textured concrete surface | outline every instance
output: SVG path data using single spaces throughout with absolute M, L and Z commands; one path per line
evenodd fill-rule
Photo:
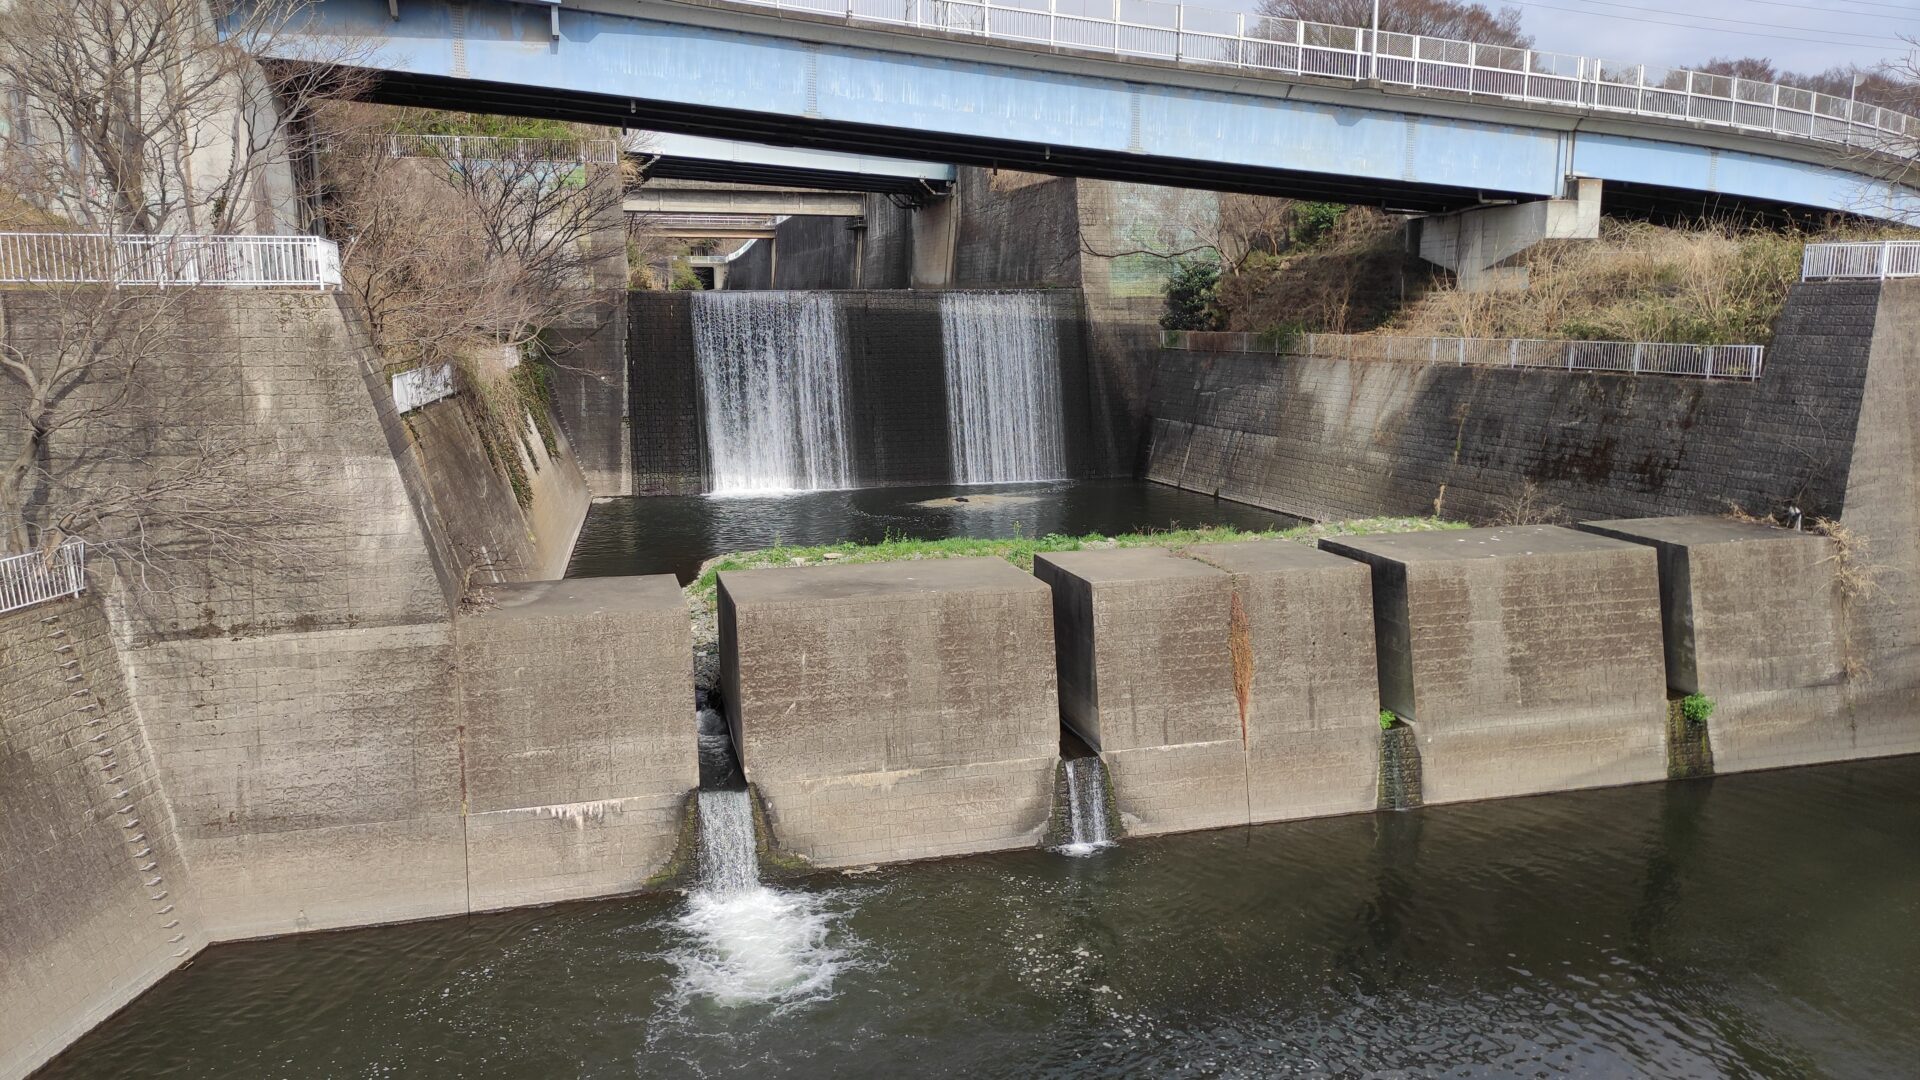
M 1374 647 L 1372 598 L 1368 570 L 1348 560 L 1287 540 L 1191 546 L 1184 554 L 1231 573 L 1239 613 L 1234 626 L 1244 623 L 1247 661 L 1243 685 L 1250 822 L 1254 823 L 1367 810 L 1376 805 L 1380 754 L 1378 677 Z
M 488 590 L 488 604 L 457 621 L 461 685 L 469 906 L 481 910 L 638 890 L 669 859 L 678 834 L 680 801 L 698 782 L 694 731 L 690 624 L 673 575 L 521 583 Z
M 1157 547 L 1038 554 L 1034 574 L 1051 589 L 1062 718 L 1105 759 L 1122 821 L 1131 835 L 1244 824 L 1248 819 L 1246 735 L 1238 703 L 1229 631 L 1234 598 L 1232 575 Z
M 1852 757 L 1851 729 L 1845 717 L 1845 612 L 1834 569 L 1838 546 L 1825 536 L 1706 516 L 1681 517 L 1591 522 L 1578 528 L 1651 546 L 1658 553 L 1669 689 L 1678 694 L 1702 693 L 1716 702 L 1708 727 L 1714 772 L 1743 771 Z
M 1297 544 L 1276 541 L 1202 545 L 1176 552 L 1150 547 L 1036 555 L 1035 574 L 1052 588 L 1063 718 L 1107 761 L 1118 806 L 1129 833 L 1165 832 L 1371 809 L 1377 794 L 1378 732 L 1371 598 L 1365 566 Z
M 1764 376 L 1756 382 L 1498 369 L 1162 350 L 1153 387 L 1148 479 L 1318 520 L 1435 512 L 1470 521 L 1500 520 L 1527 480 L 1535 483 L 1541 502 L 1562 507 L 1573 520 L 1724 512 L 1731 501 L 1762 515 L 1796 504 L 1812 515 L 1838 516 L 1846 492 L 1857 430 L 1860 422 L 1880 297 L 1875 282 L 1795 285 L 1777 325 Z
M 1424 800 L 1429 804 L 1655 780 L 1665 777 L 1665 684 L 1657 559 L 1649 547 L 1555 526 L 1522 527 L 1321 539 L 1321 548 L 1365 562 L 1371 567 L 1381 702 L 1414 726 L 1421 755 Z
M 780 845 L 823 866 L 939 856 L 1037 843 L 1047 822 L 1059 736 L 1048 590 L 1001 559 L 969 558 L 729 572 L 719 578 L 719 612 L 723 697 L 745 772 L 765 800 Z
M 96 596 L 0 614 L 0 1056 L 0 1076 L 22 1076 L 191 956 L 206 941 L 190 876 L 180 856 L 169 811 L 139 719 L 129 701 L 111 633 Z

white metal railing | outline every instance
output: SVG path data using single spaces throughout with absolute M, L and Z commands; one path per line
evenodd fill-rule
M 1896 111 L 1804 89 L 1683 69 L 1668 69 L 1518 48 L 1315 23 L 1153 0 L 735 0 L 751 6 L 989 38 L 1067 51 L 1385 84 L 1702 123 L 1912 153 L 1894 141 L 1903 136 L 1920 137 L 1920 120 Z
M 1846 242 L 1807 244 L 1803 257 L 1802 280 L 1839 279 L 1882 279 L 1894 277 L 1920 276 L 1920 241 L 1881 241 L 1877 242 Z
M 784 216 L 732 214 L 660 212 L 645 215 L 648 220 L 659 226 L 683 229 L 712 228 L 726 230 L 758 230 L 771 229 L 783 220 Z
M 452 365 L 443 363 L 411 369 L 394 374 L 391 380 L 392 392 L 397 411 L 403 414 L 451 396 L 456 392 Z
M 1766 348 L 1756 345 L 1702 345 L 1667 343 L 1407 336 L 1364 334 L 1304 334 L 1288 339 L 1259 334 L 1232 332 L 1186 332 L 1169 335 L 1168 345 L 1175 348 L 1226 352 L 1288 352 L 1319 358 L 1386 361 L 1406 363 L 1689 376 L 1710 379 L 1758 379 L 1762 373 Z
M 0 234 L 0 284 L 26 285 L 103 284 L 130 286 L 190 286 L 335 288 L 342 283 L 339 249 L 332 241 L 312 236 L 220 236 L 17 232 Z
M 596 165 L 618 165 L 621 148 L 615 139 L 573 138 L 526 138 L 514 137 L 396 134 L 387 136 L 388 152 L 397 157 L 432 157 L 455 161 L 565 161 Z
M 49 553 L 36 552 L 0 558 L 0 614 L 68 596 L 77 596 L 86 589 L 85 562 L 85 542 L 70 539 Z

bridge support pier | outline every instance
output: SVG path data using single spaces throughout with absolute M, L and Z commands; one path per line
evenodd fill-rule
M 1595 239 L 1599 236 L 1601 180 L 1577 177 L 1569 181 L 1569 197 L 1547 200 L 1488 206 L 1418 219 L 1409 240 L 1420 258 L 1453 271 L 1461 291 L 1518 291 L 1527 287 L 1528 273 L 1524 266 L 1507 265 L 1510 259 L 1545 239 Z

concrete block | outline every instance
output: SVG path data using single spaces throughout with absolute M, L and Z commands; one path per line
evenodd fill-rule
M 460 618 L 456 625 L 465 727 L 468 883 L 474 910 L 632 891 L 669 861 L 678 831 L 680 801 L 698 783 L 690 630 L 682 597 L 672 574 L 523 583 L 492 588 L 489 606 Z
M 1321 547 L 1371 566 L 1381 701 L 1414 726 L 1421 752 L 1424 801 L 1438 803 L 1655 780 L 1665 778 L 1665 680 L 1656 557 L 1648 547 L 1553 525 L 1322 539 Z
M 1036 843 L 1044 830 L 1059 733 L 1048 594 L 1044 585 L 1000 559 L 977 558 L 729 572 L 719 576 L 719 615 L 723 698 L 747 779 L 759 786 L 778 840 L 786 849 L 827 866 L 983 851 Z
M 1035 557 L 1035 575 L 1051 588 L 1063 720 L 1106 759 L 1121 819 L 1130 833 L 1157 833 L 1246 823 L 1247 817 L 1246 733 L 1237 699 L 1229 636 L 1234 580 L 1227 572 L 1158 547 L 1046 553 Z
M 1708 726 L 1715 772 L 1742 771 L 1855 757 L 1850 728 L 1845 721 L 1845 624 L 1834 573 L 1835 543 L 1825 536 L 1736 521 L 1717 516 L 1678 517 L 1590 522 L 1579 529 L 1651 546 L 1658 556 L 1668 687 L 1677 694 L 1702 693 L 1717 705 Z
M 1234 596 L 1245 624 L 1250 660 L 1245 691 L 1250 821 L 1254 823 L 1370 810 L 1376 805 L 1379 770 L 1379 697 L 1370 578 L 1366 566 L 1289 540 L 1192 546 L 1186 553 L 1232 574 Z

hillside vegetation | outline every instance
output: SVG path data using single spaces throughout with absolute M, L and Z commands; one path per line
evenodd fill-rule
M 1639 221 L 1605 220 L 1599 240 L 1545 242 L 1517 257 L 1530 273 L 1526 291 L 1470 293 L 1454 289 L 1450 275 L 1406 253 L 1406 223 L 1375 210 L 1348 209 L 1318 240 L 1277 255 L 1252 258 L 1222 277 L 1212 297 L 1213 323 L 1232 330 L 1659 341 L 1706 344 L 1766 344 L 1799 268 L 1804 244 L 1817 240 L 1868 239 L 1917 234 L 1859 227 L 1817 234 L 1716 223 L 1671 227 Z

